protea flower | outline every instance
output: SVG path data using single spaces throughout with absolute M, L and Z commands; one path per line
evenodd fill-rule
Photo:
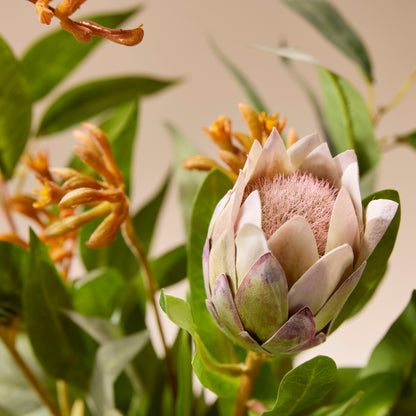
M 247 349 L 268 355 L 297 352 L 316 345 L 324 341 L 334 319 L 357 284 L 366 265 L 366 261 L 386 231 L 397 210 L 397 202 L 381 199 L 371 201 L 364 214 L 361 203 L 357 158 L 353 150 L 346 151 L 333 158 L 326 143 L 321 143 L 317 135 L 313 134 L 303 138 L 287 149 L 275 128 L 264 145 L 255 141 L 235 185 L 218 204 L 211 220 L 203 256 L 204 274 L 207 296 L 207 307 L 219 326 L 233 341 Z

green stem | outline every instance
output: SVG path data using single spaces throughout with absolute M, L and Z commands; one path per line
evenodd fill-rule
M 36 376 L 29 367 L 26 363 L 23 358 L 15 348 L 14 335 L 10 336 L 10 331 L 14 331 L 8 327 L 1 327 L 0 336 L 4 343 L 14 360 L 17 365 L 21 370 L 27 380 L 36 392 L 41 400 L 44 404 L 50 411 L 53 416 L 61 416 L 60 412 L 53 400 L 48 393 L 44 388 Z
M 165 354 L 165 359 L 169 380 L 172 388 L 173 396 L 175 399 L 177 390 L 175 373 L 169 347 L 168 347 L 162 326 L 158 307 L 156 301 L 157 284 L 151 271 L 147 256 L 139 239 L 134 229 L 131 217 L 128 217 L 126 221 L 123 223 L 122 230 L 124 240 L 138 261 L 142 269 L 146 291 L 153 310 L 155 315 L 158 330 Z
M 253 351 L 249 351 L 246 356 L 245 367 L 244 371 L 242 375 L 239 389 L 233 414 L 233 416 L 247 416 L 247 404 L 251 398 L 255 385 L 257 377 L 262 366 L 267 356 Z

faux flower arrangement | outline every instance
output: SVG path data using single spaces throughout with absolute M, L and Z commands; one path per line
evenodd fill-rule
M 248 131 L 233 131 L 232 120 L 222 115 L 203 131 L 218 147 L 218 160 L 203 154 L 186 155 L 172 174 L 180 189 L 188 241 L 155 258 L 150 255 L 150 246 L 169 184 L 169 177 L 151 200 L 134 213 L 131 207 L 132 149 L 136 139 L 138 102 L 178 81 L 141 76 L 104 79 L 74 87 L 53 100 L 36 126 L 30 116 L 35 103 L 49 94 L 102 39 L 131 47 L 144 41 L 142 25 L 134 29 L 113 29 L 139 10 L 78 20 L 72 16 L 87 0 L 64 0 L 52 7 L 52 0 L 28 0 L 43 25 L 58 20 L 62 29 L 34 43 L 20 61 L 0 37 L 0 144 L 1 200 L 4 222 L 0 231 L 0 334 L 3 358 L 0 367 L 0 416 L 118 416 L 184 415 L 229 416 L 260 415 L 293 416 L 410 415 L 416 414 L 416 295 L 370 356 L 369 364 L 362 368 L 338 368 L 330 357 L 318 356 L 297 366 L 294 361 L 298 354 L 321 343 L 346 320 L 360 311 L 373 295 L 384 276 L 400 223 L 400 200 L 392 189 L 373 193 L 373 180 L 385 141 L 375 140 L 374 124 L 404 96 L 414 76 L 408 78 L 390 105 L 376 109 L 372 99 L 366 104 L 360 93 L 344 78 L 319 64 L 315 59 L 290 47 L 262 48 L 283 58 L 291 71 L 290 59 L 307 60 L 317 67 L 323 93 L 323 106 L 313 100 L 323 133 L 299 137 L 295 129 L 285 130 L 286 118 L 266 112 L 262 101 L 241 72 L 216 46 L 214 51 L 247 93 L 248 104 L 238 105 Z M 368 85 L 371 98 L 374 85 L 371 63 L 363 43 L 331 3 L 323 0 L 282 1 L 305 18 L 358 65 Z M 36 139 L 75 126 L 75 155 L 66 166 L 52 167 L 46 151 L 32 152 L 31 145 Z M 190 286 L 185 300 L 167 295 L 171 285 L 186 280 Z M 168 124 L 177 154 L 190 145 L 179 130 Z M 165 314 L 180 328 L 173 343 L 168 341 L 161 316 Z M 414 146 L 414 133 L 397 135 L 394 140 Z M 73 263 L 78 256 L 83 263 L 83 276 L 74 278 Z M 33 174 L 39 184 L 32 193 L 25 184 Z M 161 339 L 161 354 L 149 335 L 154 333 Z M 18 220 L 30 225 L 28 238 Z M 214 393 L 215 399 L 205 397 L 207 389 Z M 300 84 L 314 97 L 303 79 Z M 148 315 L 153 314 L 155 324 L 149 324 Z M 194 373 L 203 387 L 194 384 Z M 19 373 L 25 378 L 15 384 Z M 196 177 L 191 170 L 204 172 Z

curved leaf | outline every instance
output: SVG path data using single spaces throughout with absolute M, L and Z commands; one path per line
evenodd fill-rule
M 207 296 L 205 290 L 203 273 L 202 268 L 202 254 L 211 217 L 214 210 L 221 197 L 232 187 L 232 183 L 224 174 L 217 170 L 213 170 L 208 175 L 199 189 L 193 204 L 188 249 L 188 277 L 190 284 L 190 302 L 192 310 L 192 314 L 199 336 L 214 357 L 220 360 L 227 361 L 227 355 L 231 352 L 226 348 L 230 344 L 228 340 L 218 328 L 208 311 L 205 302 Z
M 310 23 L 324 36 L 357 64 L 361 69 L 368 80 L 372 82 L 372 66 L 369 56 L 363 43 L 355 32 L 340 14 L 335 7 L 325 0 L 280 0 L 302 16 Z
M 250 82 L 240 70 L 236 66 L 218 47 L 214 42 L 211 42 L 211 46 L 215 54 L 229 71 L 235 79 L 242 89 L 246 96 L 248 101 L 254 109 L 258 112 L 267 111 L 266 107 L 263 101 L 253 87 Z
M 166 126 L 171 137 L 173 146 L 174 160 L 174 175 L 179 187 L 180 200 L 183 219 L 187 235 L 189 232 L 189 226 L 191 215 L 192 204 L 199 187 L 206 176 L 206 172 L 194 171 L 186 171 L 182 166 L 184 159 L 193 155 L 200 153 L 199 149 L 174 126 L 168 122 Z
M 127 77 L 103 79 L 82 84 L 67 91 L 60 96 L 51 104 L 43 115 L 37 135 L 49 135 L 86 120 L 114 106 L 156 93 L 167 87 L 174 85 L 179 80 L 165 80 L 140 76 L 129 76 Z
M 380 151 L 374 136 L 374 130 L 370 116 L 366 105 L 361 95 L 347 80 L 336 74 L 322 67 L 317 67 L 323 93 L 325 120 L 337 153 L 340 153 L 348 149 L 354 149 L 357 155 L 361 175 L 363 175 L 373 168 L 378 162 L 380 158 Z
M 79 328 L 66 316 L 60 310 L 71 308 L 71 298 L 62 280 L 49 257 L 47 250 L 33 232 L 31 232 L 31 268 L 34 272 L 28 274 L 24 277 L 23 286 L 23 314 L 30 340 L 37 358 L 47 372 L 56 378 L 71 382 L 82 388 L 86 388 L 90 374 L 94 347 Z
M 46 95 L 72 72 L 98 45 L 103 39 L 95 37 L 90 43 L 82 43 L 75 40 L 72 34 L 62 30 L 58 30 L 51 33 L 37 41 L 27 50 L 21 60 L 24 72 L 27 78 L 31 81 L 30 85 L 32 98 L 35 102 Z M 116 14 L 109 14 L 97 16 L 92 16 L 85 18 L 106 27 L 115 28 L 137 12 L 141 11 L 142 7 L 139 7 Z
M 169 286 L 178 282 L 185 278 L 187 272 L 186 268 L 187 264 L 187 254 L 185 245 L 180 245 L 158 257 L 150 262 L 151 270 L 158 284 L 159 288 L 163 288 Z
M 0 92 L 0 172 L 9 179 L 12 176 L 14 168 L 24 149 L 29 136 L 31 123 L 31 101 L 29 85 L 20 65 L 5 40 L 0 35 L 0 83 L 1 87 Z
M 265 412 L 264 415 L 275 416 L 287 416 L 292 415 L 302 410 L 318 404 L 330 391 L 334 386 L 336 382 L 336 375 L 337 369 L 335 363 L 331 358 L 324 356 L 319 356 L 304 363 L 287 373 L 280 384 L 277 399 L 273 408 L 270 412 Z

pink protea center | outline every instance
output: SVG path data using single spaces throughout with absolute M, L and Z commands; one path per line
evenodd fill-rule
M 308 222 L 315 237 L 318 249 L 319 255 L 324 255 L 327 240 L 329 225 L 334 204 L 339 190 L 333 186 L 325 179 L 318 178 L 309 173 L 296 172 L 291 175 L 278 174 L 272 178 L 259 178 L 249 185 L 246 189 L 246 196 L 256 189 L 259 191 L 262 207 L 262 227 L 267 239 L 282 225 L 296 215 L 304 217 Z

